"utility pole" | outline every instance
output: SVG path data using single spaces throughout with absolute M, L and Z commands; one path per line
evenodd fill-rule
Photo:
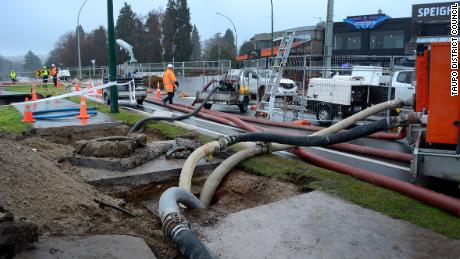
M 108 33 L 108 43 L 109 47 L 108 60 L 109 69 L 108 82 L 116 82 L 116 60 L 115 43 L 114 30 L 113 7 L 113 0 L 107 0 Z M 111 113 L 119 113 L 118 102 L 118 90 L 117 85 L 110 86 L 110 109 Z
M 77 43 L 78 61 L 79 68 L 78 73 L 78 78 L 81 79 L 82 79 L 81 68 L 81 63 L 80 46 L 80 27 L 79 20 L 80 14 L 84 6 L 88 0 L 85 0 L 81 6 L 78 13 L 77 18 L 77 27 L 76 31 L 77 37 Z
M 274 53 L 274 25 L 273 8 L 273 0 L 269 0 L 271 1 L 271 57 L 273 57 Z
M 332 76 L 331 67 L 333 44 L 333 22 L 334 4 L 334 0 L 328 0 L 327 9 L 327 15 L 325 31 L 324 55 L 324 57 L 326 69 L 324 74 L 323 77 L 329 78 Z

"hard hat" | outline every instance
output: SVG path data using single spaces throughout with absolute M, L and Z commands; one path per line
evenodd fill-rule
M 56 65 L 54 64 L 50 65 L 54 67 Z
M 167 68 L 173 68 L 175 67 L 171 64 L 169 64 L 168 63 Z

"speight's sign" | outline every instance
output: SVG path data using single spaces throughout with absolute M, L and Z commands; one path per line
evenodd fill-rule
M 460 4 L 460 1 L 454 1 L 450 2 L 434 3 L 413 5 L 412 12 L 412 19 L 417 22 L 428 21 L 450 21 L 451 5 L 456 2 Z
M 389 19 L 390 17 L 384 14 L 375 14 L 377 15 L 372 15 L 354 16 L 348 17 L 343 21 L 352 25 L 357 29 L 360 30 L 367 29 L 371 29 L 385 20 Z

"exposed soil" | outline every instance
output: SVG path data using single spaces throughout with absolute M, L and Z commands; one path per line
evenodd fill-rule
M 0 134 L 0 191 L 0 204 L 13 213 L 19 218 L 23 217 L 39 226 L 40 236 L 75 234 L 89 235 L 94 234 L 126 234 L 143 237 L 159 259 L 177 257 L 178 253 L 169 240 L 165 239 L 161 231 L 161 222 L 155 214 L 157 209 L 153 209 L 153 213 L 147 209 L 146 204 L 157 204 L 162 192 L 172 186 L 177 186 L 177 181 L 167 184 L 146 186 L 130 189 L 125 187 L 109 188 L 91 186 L 82 180 L 79 168 L 71 165 L 68 159 L 72 154 L 77 141 L 116 135 L 120 135 L 127 130 L 125 126 L 87 130 L 79 128 L 59 130 L 54 129 L 34 131 L 19 137 Z M 272 178 L 257 176 L 240 171 L 233 171 L 225 179 L 217 191 L 213 206 L 209 210 L 184 211 L 184 215 L 194 224 L 205 226 L 211 224 L 227 214 L 268 203 L 297 194 L 302 191 L 296 185 L 278 181 Z M 95 198 L 119 205 L 139 216 L 133 218 L 126 214 L 109 208 L 101 208 L 94 202 Z M 205 178 L 195 178 L 193 184 L 192 192 L 198 196 Z M 146 132 L 149 141 L 164 138 L 151 131 Z

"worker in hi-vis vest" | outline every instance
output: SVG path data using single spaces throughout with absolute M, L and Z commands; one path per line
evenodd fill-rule
M 165 105 L 168 100 L 169 100 L 169 104 L 173 104 L 174 93 L 176 87 L 179 87 L 179 83 L 177 81 L 173 71 L 174 67 L 172 64 L 168 64 L 163 76 L 163 83 L 165 90 L 167 93 L 167 97 L 166 97 L 162 100 Z
M 16 82 L 16 73 L 14 69 L 11 69 L 10 74 L 10 78 L 13 84 Z

